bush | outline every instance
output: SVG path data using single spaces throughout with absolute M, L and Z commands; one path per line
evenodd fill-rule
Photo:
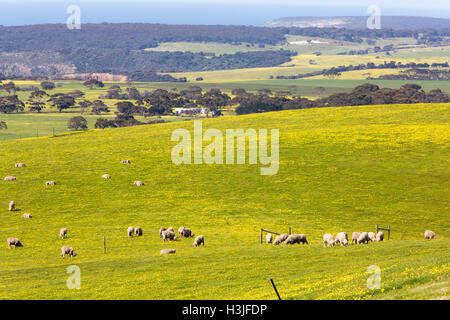
M 84 117 L 80 116 L 75 116 L 77 117 L 73 117 L 68 120 L 68 129 L 71 130 L 84 130 L 88 129 L 87 122 L 87 121 Z

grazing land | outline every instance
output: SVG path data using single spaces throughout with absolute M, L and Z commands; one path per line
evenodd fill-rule
M 169 140 L 174 129 L 185 128 L 192 132 L 192 121 L 80 132 L 54 137 L 0 141 L 0 171 L 2 176 L 15 175 L 16 181 L 0 181 L 0 234 L 3 244 L 0 248 L 0 299 L 277 299 L 268 279 L 273 278 L 283 299 L 437 299 L 447 296 L 450 254 L 449 214 L 450 104 L 421 104 L 305 109 L 202 120 L 204 129 L 263 128 L 280 130 L 280 170 L 276 176 L 260 176 L 258 165 L 174 165 L 169 156 L 175 143 Z M 391 240 L 344 247 L 322 247 L 322 234 L 330 232 L 375 231 L 375 224 L 392 226 Z M 259 231 L 261 227 L 279 232 L 305 233 L 311 245 L 278 246 L 259 244 Z M 205 247 L 192 247 L 193 238 L 165 243 L 158 236 L 159 227 L 183 226 L 205 236 Z M 81 290 L 68 290 L 66 268 L 75 264 L 81 268 Z M 369 290 L 366 285 L 370 265 L 378 265 L 381 270 L 381 290 Z M 74 246 L 79 256 L 61 259 L 60 248 L 64 245 Z M 127 239 L 127 227 L 138 225 L 145 231 L 142 237 Z M 5 240 L 9 237 L 18 237 L 25 247 L 9 250 Z M 439 235 L 437 240 L 423 240 L 424 229 L 431 229 Z M 158 255 L 162 248 L 174 248 L 178 253 L 167 256 Z M 58 236 L 61 227 L 68 227 L 68 239 L 61 240 Z M 8 212 L 9 200 L 15 200 L 18 211 Z M 26 168 L 14 168 L 17 162 L 26 162 Z M 44 186 L 47 180 L 56 180 L 56 186 Z M 135 179 L 146 183 L 141 187 L 133 186 Z M 31 213 L 32 219 L 21 219 L 22 213 Z M 132 164 L 121 164 L 120 159 L 130 159 Z M 103 236 L 108 250 L 103 254 Z M 100 178 L 108 172 L 112 179 Z

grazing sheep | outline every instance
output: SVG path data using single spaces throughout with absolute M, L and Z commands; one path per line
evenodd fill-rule
M 31 214 L 27 213 L 24 213 L 22 216 L 22 218 L 32 218 Z
M 369 231 L 368 236 L 370 240 L 370 241 L 374 242 L 376 241 L 376 237 L 375 233 L 371 232 L 370 233 Z
M 335 244 L 339 244 L 338 243 L 342 246 L 344 246 L 348 245 L 348 236 L 346 232 L 341 232 L 336 236 L 335 240 Z
M 383 241 L 384 237 L 384 233 L 380 231 L 376 234 L 376 241 L 381 242 L 379 241 Z
M 62 254 L 60 255 L 64 258 L 67 253 L 70 257 L 74 257 L 78 255 L 77 254 L 74 249 L 73 247 L 65 246 L 64 245 L 61 249 Z
M 169 240 L 176 241 L 177 239 L 174 232 L 167 230 L 162 232 L 162 238 L 164 242 L 167 240 Z
M 172 254 L 176 253 L 176 250 L 174 249 L 162 249 L 160 252 L 161 256 L 163 254 Z
M 27 166 L 23 163 L 16 163 L 15 166 L 16 168 L 25 167 Z
M 273 245 L 279 245 L 280 243 L 285 241 L 289 236 L 288 234 L 281 234 L 277 236 L 273 242 Z
M 355 244 L 359 243 L 357 242 L 359 235 L 362 233 L 360 232 L 353 232 L 352 237 L 352 246 L 355 242 Z
M 111 176 L 109 174 L 105 174 L 101 176 L 102 178 L 107 179 L 111 179 Z
M 357 242 L 358 244 L 365 243 L 369 243 L 370 239 L 367 232 L 361 232 L 358 238 Z
M 426 230 L 424 234 L 425 239 L 437 239 L 437 235 L 432 231 L 430 230 Z
M 127 164 L 131 163 L 131 161 L 127 159 L 122 160 L 119 162 L 123 163 L 129 163 Z
M 145 184 L 141 181 L 134 181 L 134 185 L 138 186 L 142 186 Z
M 15 247 L 13 248 L 19 247 L 23 247 L 23 245 L 19 239 L 17 238 L 9 238 L 7 239 L 8 247 L 10 250 L 12 245 L 13 246 Z
M 133 237 L 134 231 L 134 227 L 130 226 L 127 230 L 128 238 Z
M 59 236 L 62 238 L 60 239 L 64 239 L 67 235 L 67 228 L 61 228 L 60 231 Z
M 194 246 L 197 247 L 201 245 L 202 243 L 204 247 L 205 243 L 204 245 L 204 236 L 202 235 L 200 235 L 196 237 L 193 243 Z
M 159 229 L 159 234 L 161 239 L 162 237 L 162 232 L 168 230 L 166 228 L 162 227 Z
M 333 235 L 328 233 L 323 236 L 323 243 L 324 247 L 330 246 L 334 246 L 335 244 L 335 240 Z
M 7 176 L 3 179 L 6 181 L 10 181 L 17 180 L 16 177 L 12 176 Z
M 272 243 L 273 239 L 273 238 L 272 234 L 268 233 L 265 238 L 266 239 L 266 243 L 268 244 Z
M 45 182 L 45 185 L 49 185 L 52 186 L 56 185 L 56 182 L 52 180 Z
M 141 236 L 143 235 L 143 231 L 141 227 L 137 226 L 136 228 L 135 226 L 134 232 L 136 236 Z
M 306 238 L 306 235 L 302 234 L 292 234 L 288 236 L 288 238 L 284 241 L 285 245 L 292 244 L 301 244 L 299 243 L 306 244 L 304 243 L 308 244 L 308 242 Z
M 190 230 L 192 229 L 187 228 L 183 228 L 183 229 L 180 234 L 180 237 L 186 237 L 184 238 L 193 237 L 194 235 L 194 233 Z
M 181 237 L 182 237 L 182 233 L 184 229 L 184 228 L 182 225 L 178 230 L 178 232 L 180 236 Z
M 9 211 L 15 211 L 15 202 L 14 201 L 10 201 L 9 204 Z
M 173 227 L 169 227 L 167 230 L 174 233 L 175 232 Z

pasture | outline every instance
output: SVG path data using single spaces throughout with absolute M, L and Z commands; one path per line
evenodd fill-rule
M 273 278 L 283 299 L 385 299 L 396 298 L 435 299 L 447 295 L 450 267 L 449 212 L 450 104 L 426 104 L 306 109 L 203 120 L 203 129 L 214 128 L 224 131 L 229 128 L 280 129 L 280 169 L 276 176 L 260 176 L 260 165 L 174 165 L 171 160 L 171 134 L 176 128 L 194 129 L 191 121 L 72 133 L 55 137 L 0 141 L 0 240 L 0 299 L 277 299 L 268 279 Z M 322 247 L 323 233 L 375 231 L 375 224 L 392 226 L 391 240 L 364 245 L 343 247 Z M 259 243 L 260 227 L 279 232 L 305 233 L 311 245 L 277 246 Z M 197 235 L 205 235 L 205 247 L 193 248 L 191 238 L 165 244 L 157 235 L 161 226 L 188 227 Z M 81 290 L 68 290 L 66 268 L 75 264 L 81 268 Z M 381 270 L 381 290 L 371 290 L 366 287 L 367 267 L 377 265 Z M 64 245 L 73 246 L 79 254 L 74 258 L 60 258 L 60 248 Z M 126 232 L 128 225 L 143 227 L 143 237 L 128 239 Z M 5 240 L 9 237 L 18 237 L 25 247 L 9 250 Z M 438 240 L 423 240 L 425 228 L 438 233 Z M 178 251 L 175 255 L 159 256 L 159 250 L 172 247 Z M 68 227 L 68 238 L 63 240 L 57 236 L 61 227 Z M 15 200 L 18 211 L 8 212 L 9 200 Z M 18 181 L 2 181 L 5 175 L 15 175 Z M 44 186 L 46 180 L 56 180 L 57 186 Z M 134 180 L 143 180 L 146 186 L 133 186 Z M 27 163 L 26 168 L 14 168 L 17 162 Z M 31 213 L 32 219 L 21 219 L 22 213 Z M 130 159 L 132 164 L 121 164 L 120 159 Z M 106 180 L 100 177 L 107 172 L 113 178 Z M 104 235 L 107 249 L 103 254 Z

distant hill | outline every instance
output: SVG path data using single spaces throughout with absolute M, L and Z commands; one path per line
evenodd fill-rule
M 310 27 L 329 28 L 331 27 L 353 29 L 362 29 L 366 27 L 367 16 L 337 16 L 335 17 L 289 17 L 276 19 L 267 23 L 266 26 L 271 27 L 295 27 L 306 28 Z M 403 16 L 381 16 L 381 26 L 383 29 L 406 30 L 433 29 L 439 29 L 450 28 L 450 19 L 440 18 L 419 17 Z

